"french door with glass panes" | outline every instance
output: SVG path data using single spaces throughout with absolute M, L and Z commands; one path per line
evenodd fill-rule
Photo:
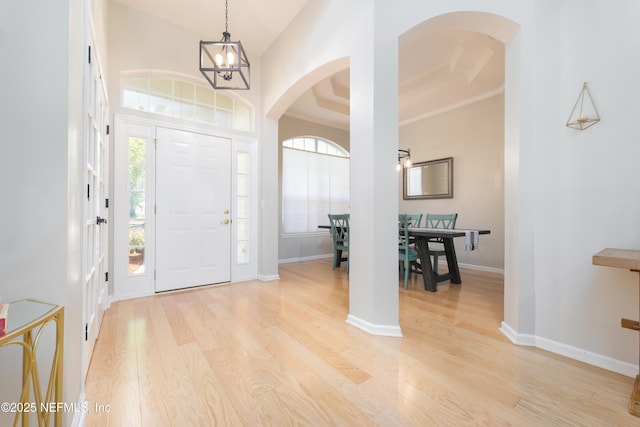
M 83 363 L 83 375 L 86 375 L 95 342 L 98 335 L 103 314 L 108 304 L 108 224 L 107 220 L 109 203 L 108 199 L 109 167 L 108 106 L 104 81 L 101 76 L 101 71 L 96 50 L 91 31 L 89 31 L 89 44 L 93 50 L 93 55 L 88 55 L 85 68 L 85 122 L 84 126 L 85 185 L 85 194 L 84 215 L 85 219 L 84 242 L 84 252 L 83 321 L 84 334 Z

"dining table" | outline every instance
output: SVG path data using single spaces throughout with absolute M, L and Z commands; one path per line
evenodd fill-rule
M 479 235 L 491 234 L 489 229 L 446 229 L 430 228 L 410 227 L 408 233 L 415 242 L 420 261 L 417 265 L 419 271 L 422 275 L 425 290 L 432 292 L 437 292 L 437 283 L 448 280 L 452 283 L 457 284 L 462 284 L 454 243 L 454 238 L 465 237 L 465 246 L 467 250 L 474 250 L 478 248 Z M 431 259 L 429 244 L 438 242 L 444 245 L 448 269 L 447 273 L 439 274 L 434 271 Z

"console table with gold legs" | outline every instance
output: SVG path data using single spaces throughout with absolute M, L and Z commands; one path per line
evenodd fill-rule
M 606 248 L 593 255 L 592 264 L 597 265 L 628 269 L 636 272 L 640 272 L 640 250 L 617 249 L 611 248 Z M 629 412 L 634 415 L 640 416 L 640 374 L 636 376 L 634 387 L 629 403 Z M 636 331 L 640 331 L 640 321 L 622 318 L 621 321 L 621 327 Z M 640 296 L 639 298 L 639 309 L 640 307 Z M 640 368 L 640 357 L 639 359 L 639 370 Z
M 7 407 L 8 412 L 15 412 L 14 426 L 18 425 L 18 420 L 22 420 L 22 426 L 29 426 L 31 413 L 36 415 L 38 426 L 50 426 L 52 420 L 55 427 L 62 426 L 62 412 L 57 405 L 63 401 L 62 388 L 64 333 L 64 306 L 29 299 L 10 303 L 8 315 L 7 327 L 4 335 L 0 336 L 0 348 L 11 345 L 16 345 L 22 348 L 22 388 L 18 401 L 10 403 L 16 407 Z M 55 323 L 55 346 L 46 391 L 41 386 L 36 353 L 43 333 L 49 323 Z M 29 395 L 33 389 L 33 400 Z

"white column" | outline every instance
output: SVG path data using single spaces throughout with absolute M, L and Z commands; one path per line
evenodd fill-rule
M 351 230 L 349 315 L 346 321 L 373 334 L 400 336 L 398 301 L 398 260 L 397 247 L 398 173 L 396 169 L 398 141 L 398 53 L 397 38 L 386 31 L 380 31 L 384 26 L 384 17 L 376 16 L 374 5 L 363 6 L 363 11 L 370 23 L 365 30 L 356 35 L 358 39 L 351 60 L 351 157 L 350 198 Z
M 259 205 L 260 227 L 259 236 L 260 242 L 258 276 L 261 281 L 278 280 L 278 229 L 277 224 L 279 223 L 278 208 L 278 124 L 276 120 L 265 118 L 263 125 L 262 138 L 260 145 L 260 198 Z

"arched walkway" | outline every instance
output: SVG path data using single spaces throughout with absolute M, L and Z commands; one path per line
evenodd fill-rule
M 482 32 L 506 44 L 505 77 L 505 252 L 505 297 L 504 311 L 507 336 L 510 330 L 534 332 L 534 308 L 529 297 L 533 292 L 534 284 L 532 275 L 526 273 L 532 268 L 532 261 L 523 258 L 528 251 L 523 246 L 532 245 L 528 228 L 530 216 L 522 207 L 521 180 L 519 157 L 523 142 L 520 134 L 523 89 L 521 45 L 522 41 L 520 25 L 509 19 L 492 13 L 462 11 L 443 13 L 436 16 L 425 16 L 430 6 L 412 5 L 417 9 L 425 9 L 412 14 L 407 10 L 407 22 L 392 22 L 390 26 L 395 33 L 396 46 L 389 42 L 394 36 L 375 34 L 375 41 L 360 36 L 354 43 L 353 55 L 333 60 L 298 78 L 267 110 L 267 133 L 274 134 L 277 129 L 277 120 L 299 95 L 319 81 L 342 69 L 351 67 L 352 161 L 352 174 L 376 176 L 386 158 L 397 149 L 397 118 L 388 116 L 388 108 L 397 106 L 397 76 L 399 64 L 386 64 L 381 58 L 397 57 L 398 42 L 436 32 L 451 30 L 462 30 Z M 354 261 L 351 277 L 353 291 L 350 299 L 355 295 L 364 296 L 385 285 L 369 285 L 373 281 L 386 281 L 392 268 L 385 268 L 384 274 L 378 274 L 379 263 L 373 258 Z M 358 326 L 370 332 L 384 334 L 388 330 L 393 335 L 400 332 L 391 315 L 379 321 L 364 318 Z M 378 230 L 386 229 L 383 224 L 397 216 L 397 208 L 389 207 L 382 220 L 375 223 L 367 221 L 363 226 L 365 235 L 378 236 Z M 398 302 L 387 300 L 381 307 L 371 308 L 385 298 L 367 296 L 361 311 L 374 317 Z M 397 191 L 381 182 L 383 188 L 376 188 L 370 196 L 382 200 L 372 205 L 374 210 Z M 354 232 L 354 246 L 375 247 L 384 243 L 378 240 L 359 243 L 358 233 Z M 372 66 L 367 64 L 375 64 L 376 73 L 385 77 L 387 81 L 378 80 L 370 75 Z M 358 202 L 352 202 L 352 216 L 358 216 Z M 354 111 L 365 111 L 365 116 L 354 119 Z M 368 216 L 372 206 L 362 208 L 363 215 Z M 366 158 L 359 158 L 357 153 L 367 153 Z M 358 97 L 352 96 L 356 83 Z M 352 182 L 352 189 L 363 182 Z M 388 162 L 396 166 L 392 155 Z M 359 283 L 363 283 L 364 288 L 358 290 Z M 358 164 L 364 166 L 365 170 L 359 170 Z M 359 271 L 367 272 L 360 278 Z M 383 102 L 387 110 L 380 108 Z M 373 49 L 373 60 L 369 55 Z M 379 154 L 375 152 L 385 146 Z M 314 46 L 304 46 L 312 50 Z M 269 157 L 278 159 L 271 153 Z M 350 312 L 354 305 L 350 302 Z

